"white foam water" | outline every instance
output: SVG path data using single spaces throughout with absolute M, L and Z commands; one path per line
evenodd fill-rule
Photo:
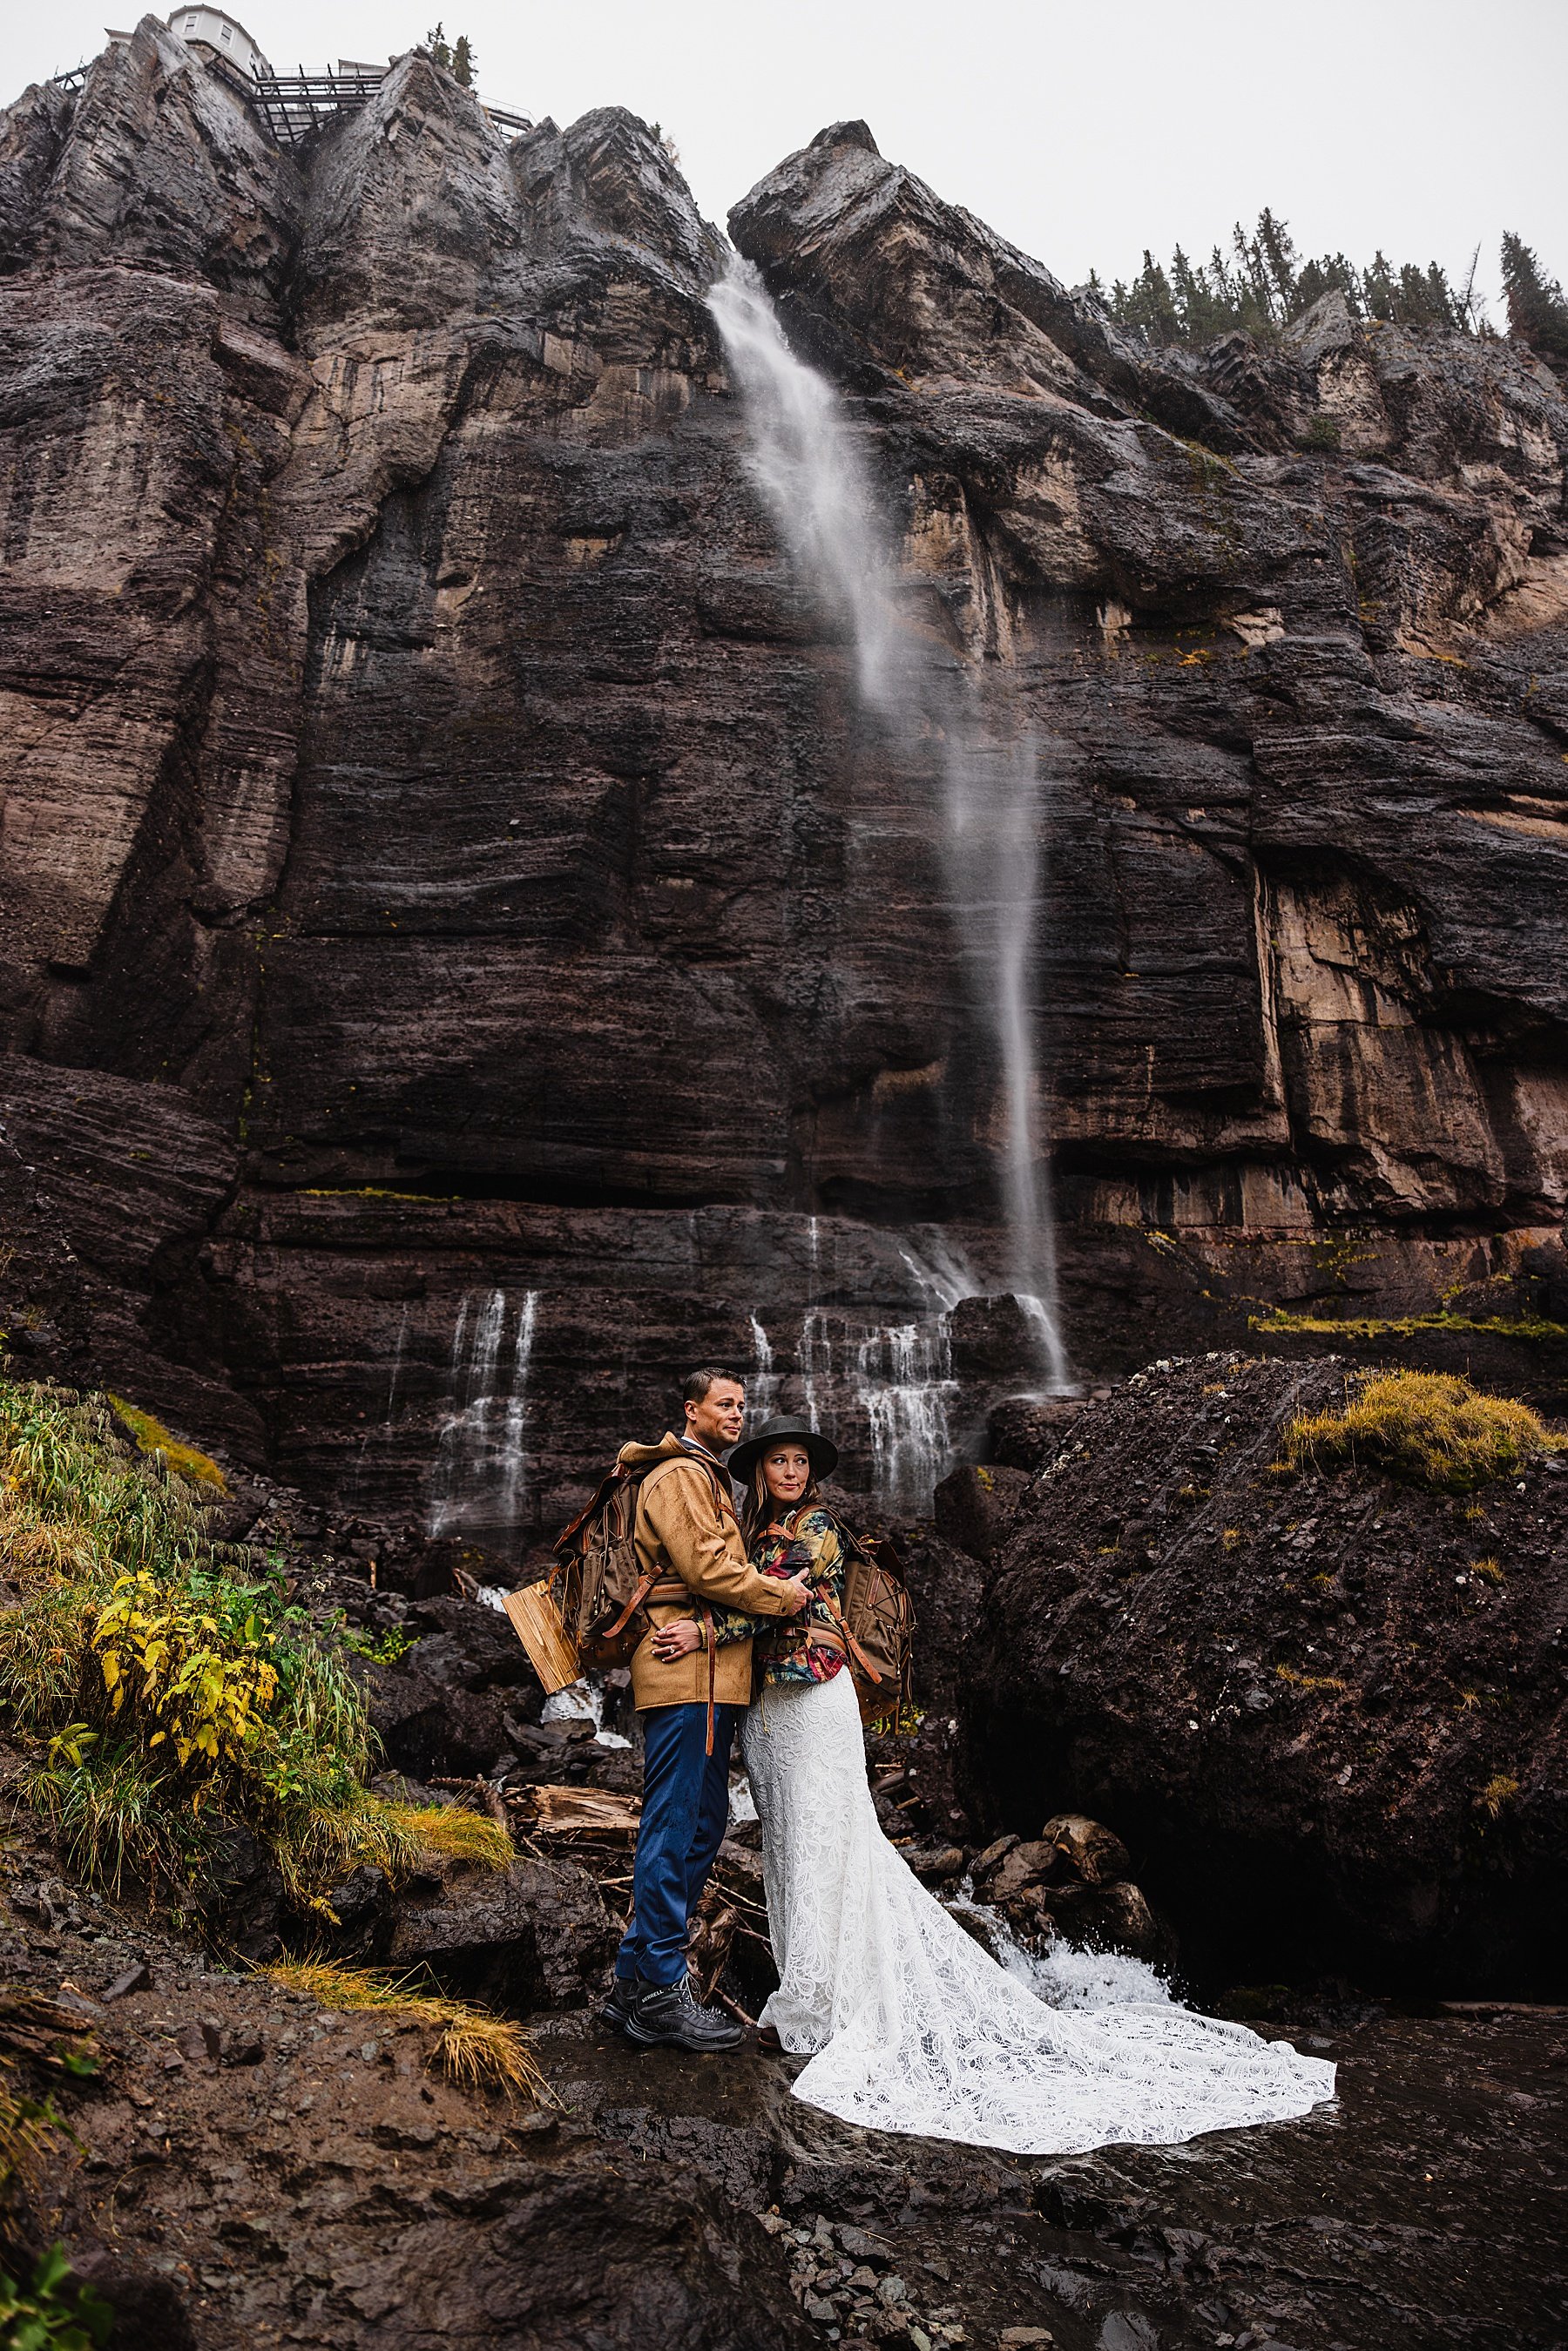
M 569 1685 L 546 1698 L 539 1719 L 545 1723 L 588 1719 L 595 1725 L 594 1743 L 612 1749 L 629 1749 L 632 1743 L 628 1738 L 603 1728 L 604 1692 L 602 1683 L 595 1675 Z
M 1061 2010 L 1089 2013 L 1119 2008 L 1176 2004 L 1167 1982 L 1150 1964 L 1124 1953 L 1087 1951 L 1057 1939 L 1040 1953 L 1020 1943 L 1004 1913 L 972 1899 L 967 1881 L 946 1907 L 978 1925 L 983 1941 L 997 1961 L 1047 2005 Z

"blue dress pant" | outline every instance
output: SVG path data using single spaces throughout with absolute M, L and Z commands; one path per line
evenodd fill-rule
M 713 1753 L 706 1754 L 707 1709 L 705 1702 L 653 1708 L 642 1716 L 644 1747 L 643 1800 L 634 1861 L 633 1914 L 616 1959 L 616 1976 L 664 1985 L 677 1982 L 685 1975 L 688 1920 L 699 1901 L 728 1823 L 728 1759 L 740 1707 L 720 1704 L 715 1710 Z

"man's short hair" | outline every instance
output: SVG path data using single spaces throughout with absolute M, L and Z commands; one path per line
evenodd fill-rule
M 726 1381 L 744 1387 L 744 1382 L 734 1371 L 707 1364 L 694 1371 L 685 1380 L 682 1390 L 682 1403 L 702 1403 L 716 1382 Z

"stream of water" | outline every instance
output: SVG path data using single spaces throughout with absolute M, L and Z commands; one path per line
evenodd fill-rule
M 526 1489 L 528 1391 L 539 1293 L 530 1290 L 513 1306 L 505 1289 L 465 1292 L 455 1321 L 452 1345 L 448 1407 L 441 1426 L 426 1524 L 432 1539 L 461 1532 L 477 1538 L 507 1537 L 520 1525 Z
M 1040 1102 L 1030 980 L 1040 896 L 1040 768 L 1034 740 L 1013 722 L 999 664 L 980 672 L 952 656 L 933 633 L 900 613 L 900 571 L 842 405 L 831 384 L 792 353 L 755 268 L 737 257 L 708 297 L 732 371 L 744 394 L 754 473 L 797 569 L 851 637 L 859 702 L 906 767 L 926 768 L 936 746 L 947 904 L 977 1004 L 994 1043 L 1005 1102 L 999 1185 L 1007 1234 L 1006 1283 L 1036 1310 L 1040 1370 L 1052 1389 L 1071 1384 L 1058 1309 L 1055 1238 Z M 900 1444 L 895 1415 L 884 1415 L 883 1448 Z

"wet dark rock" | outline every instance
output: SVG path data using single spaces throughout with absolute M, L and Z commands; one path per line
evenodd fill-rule
M 344 1882 L 329 1889 L 324 1898 L 334 1923 L 327 1938 L 335 1955 L 368 1952 L 378 1943 L 390 1925 L 392 1910 L 392 1888 L 384 1872 L 372 1865 L 361 1865 Z
M 371 1668 L 371 1720 L 389 1762 L 423 1782 L 434 1777 L 486 1775 L 510 1753 L 507 1696 L 497 1691 L 475 1691 L 455 1681 L 448 1684 L 425 1677 L 414 1651 L 413 1663 Z
M 620 1931 L 607 1917 L 593 1876 L 570 1862 L 523 1860 L 503 1874 L 444 1861 L 434 1874 L 434 1882 L 402 1897 L 381 1955 L 393 1967 L 424 1969 L 455 1991 L 515 2011 L 580 2004 L 601 1985 Z
M 1082 1885 L 1040 1886 L 1033 1893 L 1030 1906 L 1036 1919 L 1073 1947 L 1096 1951 L 1120 1952 L 1167 1968 L 1178 1955 L 1170 1929 L 1155 1916 L 1141 1888 L 1128 1882 L 1104 1886 Z
M 281 1874 L 267 1849 L 243 1824 L 225 1823 L 202 1871 L 198 1901 L 203 1913 L 241 1958 L 261 1964 L 278 1956 L 290 1910 Z
M 1035 1474 L 1065 1440 L 1065 1433 L 1084 1405 L 1081 1398 L 1064 1398 L 1041 1401 L 1022 1397 L 1003 1400 L 992 1408 L 988 1427 L 991 1458 L 997 1465 Z
M 1126 1847 L 1114 1834 L 1097 1822 L 1077 1814 L 1061 1814 L 1046 1822 L 1041 1831 L 1041 1842 L 1057 1855 L 1080 1879 L 1092 1887 L 1111 1882 L 1127 1878 L 1132 1868 Z
M 1344 1367 L 1226 1357 L 1152 1369 L 1088 1412 L 1022 1504 L 991 1565 L 979 1630 L 971 1646 L 967 1796 L 980 1813 L 1030 1835 L 1042 1813 L 1071 1805 L 1117 1833 L 1139 1884 L 1178 1930 L 1184 1967 L 1249 1980 L 1346 1970 L 1370 1981 L 1545 1994 L 1559 1987 L 1568 1811 L 1556 1730 L 1568 1487 L 1542 1467 L 1461 1497 L 1435 1494 L 1364 1469 L 1280 1476 L 1274 1468 L 1290 1416 L 1343 1400 Z
M 137 1961 L 125 1970 L 103 1989 L 99 1998 L 105 2002 L 111 2002 L 139 1992 L 150 1991 L 152 1988 L 152 1976 L 145 1961 Z
M 956 1881 L 962 1874 L 965 1865 L 965 1853 L 957 1845 L 916 1844 L 904 1848 L 903 1856 L 908 1866 L 927 1885 L 937 1885 Z
M 960 1466 L 936 1487 L 935 1498 L 936 1525 L 940 1535 L 975 1560 L 988 1562 L 1030 1479 L 1022 1468 L 984 1464 Z

